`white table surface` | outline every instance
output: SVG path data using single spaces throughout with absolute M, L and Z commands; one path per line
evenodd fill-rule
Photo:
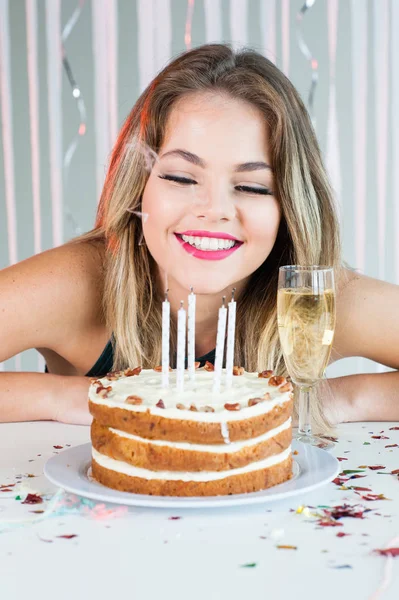
M 353 490 L 331 483 L 315 491 L 277 503 L 225 509 L 170 510 L 128 507 L 123 514 L 104 516 L 106 510 L 116 510 L 116 504 L 96 507 L 57 489 L 44 478 L 43 469 L 46 459 L 63 450 L 53 447 L 80 444 L 89 441 L 89 428 L 49 422 L 0 424 L 0 486 L 16 483 L 10 492 L 0 491 L 0 598 L 31 600 L 53 598 L 62 599 L 189 599 L 288 599 L 357 600 L 382 598 L 388 600 L 399 599 L 399 558 L 381 556 L 372 550 L 399 545 L 399 478 L 389 473 L 399 468 L 399 446 L 387 448 L 390 444 L 399 444 L 399 430 L 396 423 L 363 423 L 342 425 L 337 430 L 338 441 L 332 452 L 343 459 L 341 469 L 356 469 L 360 466 L 384 465 L 380 472 L 365 468 L 361 474 L 366 477 L 349 480 L 346 485 L 371 488 L 373 494 L 383 494 L 390 500 L 365 500 Z M 371 510 L 362 518 L 342 518 L 343 526 L 321 527 L 315 513 L 321 514 L 321 506 L 334 507 L 345 503 L 356 504 Z M 21 504 L 28 493 L 36 493 L 44 497 L 43 504 Z M 49 516 L 31 512 L 47 508 L 58 491 L 58 504 Z M 300 505 L 313 507 L 301 514 L 296 512 Z M 297 550 L 276 548 L 279 545 L 297 546 Z M 73 534 L 77 535 L 69 540 L 60 536 Z M 372 435 L 383 436 L 388 439 L 373 439 Z M 337 532 L 349 534 L 338 538 Z

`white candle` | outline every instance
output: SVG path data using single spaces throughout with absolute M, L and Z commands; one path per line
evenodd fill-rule
M 226 330 L 227 310 L 225 306 L 225 297 L 223 297 L 223 306 L 219 309 L 218 322 L 217 336 L 216 345 L 216 349 L 215 368 L 214 373 L 213 392 L 220 392 L 222 371 L 224 351 Z
M 226 367 L 226 382 L 227 388 L 231 388 L 233 380 L 234 353 L 235 339 L 236 310 L 236 303 L 234 297 L 235 288 L 232 293 L 232 299 L 228 306 L 228 319 L 227 342 Z
M 177 390 L 178 392 L 182 392 L 184 389 L 185 356 L 186 342 L 186 311 L 183 307 L 183 302 L 181 302 L 181 307 L 178 311 L 177 343 L 177 378 L 176 376 Z
M 162 387 L 166 389 L 169 385 L 169 377 L 170 355 L 170 304 L 168 300 L 168 291 L 166 291 L 165 300 L 162 304 Z
M 195 377 L 195 321 L 196 301 L 196 297 L 193 291 L 193 288 L 191 288 L 191 293 L 188 297 L 188 331 L 187 333 L 188 337 L 187 341 L 188 351 L 188 368 L 190 380 L 194 383 Z

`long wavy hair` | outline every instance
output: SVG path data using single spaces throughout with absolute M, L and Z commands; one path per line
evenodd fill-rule
M 286 264 L 334 266 L 337 275 L 342 263 L 339 227 L 334 198 L 322 160 L 317 140 L 306 109 L 296 90 L 287 77 L 269 60 L 255 51 L 246 49 L 236 52 L 227 44 L 208 44 L 183 53 L 162 70 L 140 96 L 124 123 L 112 152 L 109 166 L 99 205 L 94 229 L 70 242 L 75 243 L 101 241 L 105 244 L 103 308 L 107 326 L 113 335 L 114 369 L 137 365 L 150 368 L 161 363 L 161 297 L 156 285 L 156 265 L 142 239 L 142 221 L 132 211 L 140 214 L 142 196 L 149 174 L 148 161 L 152 153 L 158 153 L 162 145 L 169 115 L 176 101 L 188 94 L 213 91 L 252 104 L 263 114 L 270 142 L 271 164 L 274 174 L 274 193 L 282 208 L 282 217 L 276 241 L 268 258 L 252 275 L 237 304 L 237 321 L 235 363 L 250 371 L 273 369 L 279 374 L 287 375 L 279 341 L 276 314 L 278 267 Z M 319 408 L 313 403 L 314 417 L 322 429 L 325 424 Z

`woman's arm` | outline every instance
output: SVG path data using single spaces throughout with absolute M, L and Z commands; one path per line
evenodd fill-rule
M 394 369 L 399 369 L 399 286 L 351 272 L 346 271 L 343 278 L 345 282 L 337 293 L 337 324 L 332 353 L 332 361 L 355 356 L 367 358 Z M 321 383 L 320 391 L 324 407 L 327 415 L 333 423 L 348 421 L 376 421 L 399 420 L 399 371 L 385 373 L 357 374 L 329 379 Z
M 0 422 L 30 421 L 37 420 L 54 420 L 74 424 L 90 424 L 92 419 L 88 409 L 88 390 L 90 383 L 90 379 L 86 377 L 72 376 L 64 376 L 49 374 L 25 372 L 12 373 L 11 372 L 0 373 Z
M 320 392 L 327 418 L 333 425 L 340 422 L 363 421 L 399 421 L 399 371 L 384 373 L 358 374 L 324 380 L 320 387 Z
M 38 255 L 0 271 L 0 363 L 30 348 L 48 349 L 73 362 L 77 347 L 86 346 L 99 323 L 101 308 L 101 296 L 99 292 L 97 267 L 99 261 L 94 259 L 91 248 L 77 245 L 65 245 Z M 45 419 L 52 419 L 72 423 L 89 423 L 91 419 L 87 407 L 87 394 L 90 382 L 86 377 L 23 372 L 13 373 L 0 373 L 0 422 Z

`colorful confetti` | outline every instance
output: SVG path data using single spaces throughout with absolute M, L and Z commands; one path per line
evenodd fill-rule
M 378 549 L 374 550 L 374 552 L 384 556 L 388 556 L 395 557 L 399 556 L 399 548 L 398 547 L 394 548 Z
M 25 499 L 21 504 L 38 504 L 43 503 L 43 498 L 39 495 L 31 493 L 28 493 Z
M 257 566 L 257 563 L 253 562 L 255 563 L 248 563 L 240 565 L 241 568 L 253 568 Z

